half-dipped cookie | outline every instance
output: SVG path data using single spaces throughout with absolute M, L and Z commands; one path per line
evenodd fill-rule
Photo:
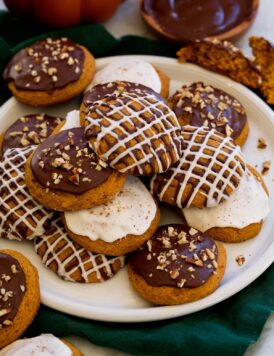
M 226 253 L 222 243 L 216 243 L 209 236 L 186 225 L 174 224 L 160 227 L 152 238 L 145 243 L 140 249 L 130 255 L 128 269 L 129 279 L 133 287 L 141 297 L 154 304 L 161 305 L 171 305 L 187 303 L 203 298 L 213 292 L 218 286 L 224 274 L 226 265 Z
M 199 209 L 194 207 L 186 208 L 181 210 L 186 221 L 189 225 L 207 234 L 215 239 L 226 242 L 240 242 L 254 237 L 260 232 L 263 222 L 269 211 L 269 202 L 268 191 L 260 174 L 252 167 L 248 165 L 248 170 L 242 179 L 238 187 L 229 199 L 215 207 L 203 209 Z
M 87 89 L 90 89 L 98 84 L 103 84 L 114 81 L 124 81 L 141 84 L 146 86 L 152 89 L 156 92 L 167 98 L 169 94 L 169 79 L 167 75 L 161 70 L 155 67 L 150 63 L 140 59 L 132 58 L 119 58 L 114 60 L 96 73 L 92 82 Z
M 44 265 L 55 273 L 64 280 L 72 282 L 89 283 L 103 282 L 113 277 L 120 269 L 124 267 L 124 257 L 113 257 L 94 253 L 85 249 L 70 239 L 65 229 L 60 217 L 53 221 L 50 229 L 42 236 L 35 239 L 34 244 L 36 252 L 41 258 Z
M 114 195 L 120 191 L 124 183 L 125 179 L 124 175 L 111 169 L 105 162 L 100 161 L 90 147 L 88 141 L 85 136 L 85 128 L 72 128 L 74 129 L 61 131 L 57 134 L 50 137 L 41 144 L 30 157 L 26 165 L 26 183 L 31 195 L 44 206 L 48 208 L 61 211 L 86 209 L 96 205 L 102 204 L 110 200 Z
M 37 42 L 28 47 L 21 50 L 11 59 L 4 71 L 4 79 L 14 96 L 20 101 L 33 106 L 45 106 L 52 105 L 66 101 L 79 94 L 84 90 L 91 81 L 94 75 L 95 69 L 95 61 L 91 53 L 84 47 L 77 44 L 66 38 L 49 38 Z
M 0 356 L 39 356 L 43 355 L 60 356 L 81 356 L 83 355 L 78 348 L 71 343 L 66 340 L 60 339 L 51 334 L 43 334 L 36 337 L 30 338 L 26 338 L 18 340 L 7 346 L 0 351 Z
M 36 268 L 32 265 L 28 259 L 18 252 L 10 250 L 0 250 L 0 284 L 1 288 L 0 301 L 0 349 L 9 344 L 20 337 L 32 321 L 38 311 L 40 304 L 40 294 L 38 274 Z
M 97 86 L 93 88 L 92 92 L 93 98 L 100 96 L 96 101 L 92 100 L 85 115 L 86 135 L 95 151 L 99 157 L 113 168 L 121 172 L 139 176 L 149 176 L 158 172 L 164 172 L 179 159 L 182 149 L 182 141 L 180 133 L 180 125 L 174 113 L 169 107 L 163 98 L 151 89 L 142 85 L 126 82 L 115 82 Z
M 71 238 L 80 245 L 92 251 L 99 253 L 116 256 L 123 255 L 137 249 L 154 234 L 158 226 L 160 218 L 160 213 L 156 203 L 150 193 L 142 182 L 138 178 L 131 176 L 127 176 L 125 184 L 121 191 L 110 201 L 105 204 L 96 206 L 90 209 L 73 212 L 65 212 L 63 218 L 68 233 Z
M 198 208 L 211 207 L 216 206 L 223 201 L 228 199 L 238 186 L 246 170 L 246 165 L 240 147 L 235 145 L 232 139 L 213 129 L 202 127 L 188 126 L 182 127 L 183 145 L 184 149 L 179 161 L 165 173 L 155 175 L 151 181 L 151 191 L 158 199 L 171 205 L 175 205 L 180 208 L 194 206 Z
M 195 126 L 199 127 L 203 126 L 213 128 L 227 136 L 231 137 L 238 145 L 242 146 L 245 142 L 247 138 L 249 130 L 245 109 L 239 101 L 229 94 L 210 85 L 206 85 L 201 82 L 197 82 L 190 85 L 183 85 L 181 89 L 177 90 L 173 96 L 170 99 L 171 106 L 182 126 L 187 125 Z

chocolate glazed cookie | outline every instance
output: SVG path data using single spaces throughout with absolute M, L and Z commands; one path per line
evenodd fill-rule
M 232 96 L 221 90 L 205 84 L 201 82 L 197 82 L 188 86 L 185 85 L 174 94 L 170 99 L 171 106 L 182 126 L 189 125 L 199 127 L 203 126 L 215 129 L 223 134 L 232 138 L 236 144 L 242 146 L 245 142 L 247 138 L 249 130 L 246 113 L 244 108 L 240 102 Z
M 32 321 L 38 310 L 40 305 L 40 293 L 38 275 L 36 268 L 22 255 L 16 251 L 8 250 L 0 250 L 0 264 L 1 268 L 0 279 L 1 290 L 0 301 L 0 349 L 9 344 L 20 337 Z
M 34 146 L 39 144 L 45 140 L 49 136 L 59 127 L 64 120 L 63 118 L 56 117 L 50 116 L 46 114 L 39 114 L 31 114 L 23 116 L 17 119 L 0 137 L 0 157 L 9 149 L 18 148 L 22 148 L 33 145 Z
M 4 74 L 4 78 L 13 94 L 18 100 L 33 106 L 46 105 L 51 105 L 65 101 L 81 93 L 91 81 L 94 75 L 95 69 L 95 61 L 91 53 L 85 48 L 72 42 L 66 38 L 47 39 L 37 42 L 27 48 L 21 50 L 13 57 L 5 69 Z
M 225 272 L 226 260 L 226 253 L 224 247 L 219 243 L 215 243 L 214 240 L 207 235 L 186 225 L 173 224 L 169 225 L 161 226 L 150 240 L 137 251 L 130 255 L 128 271 L 130 281 L 137 292 L 145 299 L 155 304 L 162 305 L 167 305 L 182 304 L 200 299 L 212 293 L 218 286 Z
M 44 141 L 31 156 L 28 160 L 26 167 L 26 183 L 32 196 L 39 201 L 42 205 L 55 210 L 65 211 L 68 210 L 79 210 L 101 204 L 109 200 L 123 187 L 125 176 L 117 172 L 108 167 L 104 162 L 99 160 L 91 149 L 85 136 L 84 128 L 74 128 L 74 129 L 62 131 Z

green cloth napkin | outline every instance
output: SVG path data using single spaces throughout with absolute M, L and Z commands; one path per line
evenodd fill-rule
M 129 353 L 140 355 L 168 355 L 172 354 L 193 355 L 242 355 L 248 346 L 257 340 L 266 321 L 274 308 L 274 266 L 272 266 L 257 280 L 238 294 L 215 306 L 200 312 L 187 316 L 165 321 L 146 323 L 124 324 L 98 322 L 79 318 L 64 314 L 42 306 L 38 315 L 25 334 L 29 337 L 44 333 L 51 333 L 61 337 L 72 335 L 76 335 L 84 337 L 96 344 L 117 349 Z M 135 36 L 125 36 L 119 39 L 115 39 L 100 25 L 84 25 L 45 34 L 45 30 L 27 22 L 14 19 L 6 12 L 0 12 L 0 70 L 1 72 L 12 54 L 36 40 L 48 36 L 67 36 L 88 48 L 97 57 L 122 54 L 151 54 L 175 57 L 177 46 L 154 40 L 150 40 Z M 0 103 L 7 99 L 9 94 L 2 80 L 0 80 Z

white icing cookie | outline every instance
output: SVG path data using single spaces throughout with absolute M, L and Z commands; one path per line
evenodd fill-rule
M 51 219 L 53 213 L 44 208 L 31 197 L 25 184 L 25 166 L 27 159 L 36 147 L 37 146 L 29 146 L 25 148 L 13 148 L 6 151 L 3 158 L 0 162 L 0 194 L 1 198 L 0 211 L 0 237 L 7 238 L 13 240 L 21 240 L 26 239 L 31 240 L 35 237 L 43 234 L 45 230 L 44 224 Z
M 145 61 L 131 58 L 125 59 L 117 59 L 113 61 L 108 65 L 96 73 L 94 78 L 92 82 L 89 86 L 86 91 L 98 84 L 102 84 L 118 80 L 141 84 L 146 86 L 152 89 L 160 94 L 162 85 L 159 76 L 156 71 L 154 67 L 149 63 Z
M 51 334 L 44 334 L 37 337 L 26 339 L 17 340 L 0 351 L 0 356 L 61 356 L 59 355 L 66 356 L 72 356 L 73 354 L 71 349 L 58 338 Z
M 65 212 L 64 216 L 69 230 L 78 235 L 85 236 L 94 241 L 99 239 L 109 243 L 113 242 L 122 238 L 129 234 L 134 235 L 142 235 L 150 226 L 156 214 L 157 208 L 153 198 L 142 182 L 137 178 L 128 175 L 125 185 L 112 201 L 106 204 L 98 206 L 88 210 L 84 210 L 73 212 Z
M 68 112 L 66 116 L 66 120 L 64 125 L 62 126 L 61 131 L 70 129 L 79 127 L 81 126 L 80 121 L 80 111 L 78 110 L 74 110 L 69 112 Z
M 269 199 L 265 191 L 254 175 L 248 172 L 241 181 L 239 186 L 228 200 L 213 208 L 199 209 L 194 207 L 182 209 L 182 211 L 188 224 L 189 225 L 203 232 L 214 227 L 231 227 L 240 229 L 254 223 L 258 223 L 266 217 L 269 212 Z

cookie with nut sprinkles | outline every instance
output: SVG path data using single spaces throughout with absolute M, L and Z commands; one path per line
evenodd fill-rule
M 99 157 L 113 168 L 123 173 L 127 173 L 138 176 L 149 176 L 159 172 L 164 172 L 171 166 L 178 161 L 182 150 L 182 139 L 180 133 L 180 125 L 175 115 L 162 97 L 151 89 L 140 84 L 135 84 L 127 82 L 115 82 L 95 86 L 89 96 L 88 109 L 85 116 L 86 134 L 94 150 Z M 83 101 L 87 104 L 86 97 Z
M 226 265 L 226 253 L 225 249 L 221 243 L 215 241 L 207 235 L 186 225 L 175 224 L 160 227 L 152 238 L 145 243 L 139 250 L 131 254 L 129 258 L 128 273 L 130 281 L 133 287 L 140 296 L 151 303 L 158 305 L 173 305 L 186 303 L 201 299 L 210 294 L 217 288 L 221 281 L 225 271 Z
M 56 130 L 60 127 L 64 119 L 59 117 L 55 117 L 41 113 L 33 114 L 25 115 L 17 119 L 0 137 L 0 150 L 1 154 L 5 154 L 7 150 L 15 148 L 25 148 L 25 147 L 38 145 L 42 142 Z
M 31 323 L 39 309 L 40 303 L 40 293 L 38 273 L 35 267 L 30 262 L 28 259 L 18 252 L 10 250 L 0 250 L 0 264 L 1 268 L 0 279 L 1 290 L 0 299 L 0 349 L 9 344 L 20 337 Z
M 202 127 L 196 127 L 188 125 L 182 128 L 183 145 L 184 149 L 179 161 L 165 173 L 154 175 L 151 181 L 151 191 L 158 199 L 171 205 L 175 205 L 180 208 L 194 206 L 201 208 L 217 206 L 223 201 L 227 200 L 238 187 L 246 171 L 246 166 L 243 155 L 239 146 L 235 145 L 232 139 L 213 129 Z
M 19 101 L 34 106 L 46 106 L 64 102 L 81 93 L 91 81 L 94 75 L 95 69 L 95 60 L 91 53 L 84 47 L 77 44 L 66 38 L 48 38 L 37 42 L 28 47 L 23 49 L 16 53 L 6 67 L 4 73 L 4 79 L 12 93 Z
M 45 267 L 56 273 L 59 277 L 66 281 L 82 283 L 94 283 L 103 282 L 113 277 L 120 269 L 124 267 L 125 261 L 124 256 L 115 257 L 107 256 L 103 254 L 98 254 L 90 251 L 82 247 L 72 240 L 69 237 L 62 222 L 60 217 L 53 221 L 50 229 L 42 236 L 35 239 L 34 244 L 36 252 L 40 257 Z
M 121 190 L 125 180 L 124 175 L 108 167 L 106 163 L 97 158 L 93 150 L 90 148 L 89 143 L 85 136 L 85 128 L 72 128 L 74 129 L 64 130 L 50 137 L 40 144 L 30 157 L 26 165 L 26 183 L 31 195 L 44 206 L 53 210 L 64 211 L 87 209 L 93 206 L 105 203 L 110 200 Z
M 199 127 L 203 126 L 213 128 L 227 136 L 231 137 L 238 145 L 242 146 L 245 142 L 247 138 L 249 130 L 246 113 L 244 108 L 240 102 L 235 98 L 221 89 L 218 89 L 210 85 L 206 85 L 201 82 L 196 82 L 189 85 L 183 85 L 170 99 L 171 106 L 182 126 L 187 125 L 195 126 Z

